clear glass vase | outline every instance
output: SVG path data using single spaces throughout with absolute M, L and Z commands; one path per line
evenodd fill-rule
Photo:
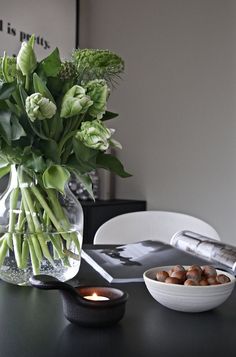
M 81 205 L 70 190 L 68 185 L 65 186 L 64 193 L 59 193 L 54 189 L 45 189 L 40 175 L 32 175 L 22 167 L 17 167 L 12 165 L 7 189 L 0 197 L 0 278 L 10 283 L 21 285 L 29 285 L 29 279 L 32 275 L 43 274 L 51 275 L 63 281 L 71 279 L 78 273 L 80 265 L 83 230 L 83 211 Z

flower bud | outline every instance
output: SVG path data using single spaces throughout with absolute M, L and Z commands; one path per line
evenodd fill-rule
M 5 57 L 0 57 L 0 80 L 4 82 L 12 82 L 16 79 L 17 75 L 16 62 L 16 58 L 5 55 L 3 56 Z
M 62 101 L 61 112 L 61 117 L 66 118 L 68 118 L 76 115 L 85 113 L 87 110 L 93 103 L 90 98 L 90 97 L 85 94 L 85 89 L 80 86 L 76 85 L 67 91 L 67 92 L 64 96 Z
M 108 50 L 90 49 L 76 49 L 73 54 L 72 59 L 75 64 L 77 68 L 80 81 L 88 82 L 89 80 L 98 79 L 104 79 L 107 81 L 115 84 L 120 75 L 124 70 L 124 63 L 123 59 L 114 53 Z
M 57 109 L 55 104 L 47 98 L 43 97 L 40 93 L 35 93 L 26 98 L 26 111 L 31 121 L 47 119 L 52 118 L 55 114 Z
M 37 65 L 37 62 L 35 54 L 33 49 L 34 43 L 34 36 L 31 36 L 30 40 L 27 42 L 23 42 L 20 50 L 17 57 L 17 65 L 18 67 L 21 71 L 23 75 L 27 76 L 31 74 L 35 69 Z
M 62 62 L 60 70 L 58 75 L 61 80 L 64 81 L 72 79 L 72 80 L 77 79 L 78 75 L 76 66 L 71 62 L 69 61 L 65 61 L 63 62 Z
M 89 107 L 88 113 L 93 117 L 98 118 L 96 119 L 101 119 L 106 110 L 107 99 L 109 94 L 109 89 L 107 85 L 105 80 L 96 80 L 98 79 L 88 82 L 86 86 L 87 90 L 86 94 L 90 96 L 90 97 L 93 102 L 92 106 Z
M 95 119 L 97 120 L 82 122 L 81 127 L 81 129 L 77 132 L 76 137 L 77 138 L 86 146 L 90 148 L 99 150 L 103 151 L 107 150 L 111 142 L 111 135 L 113 134 L 113 130 L 106 127 L 101 120 Z

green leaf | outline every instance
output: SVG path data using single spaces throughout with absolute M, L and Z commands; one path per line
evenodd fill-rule
M 0 169 L 4 168 L 9 165 L 9 163 L 1 157 L 0 158 Z
M 30 119 L 29 119 L 27 115 L 28 124 L 30 125 L 30 126 L 33 132 L 40 138 L 47 141 L 50 141 L 51 139 L 43 134 L 41 130 L 41 123 L 32 123 Z
M 22 164 L 22 148 L 18 147 L 12 147 L 8 145 L 3 146 L 0 151 L 0 156 L 3 160 L 8 162 L 12 164 Z
M 10 165 L 6 165 L 8 166 L 0 167 L 0 178 L 4 177 L 6 175 L 10 172 L 10 167 L 11 169 Z
M 95 200 L 95 198 L 93 192 L 93 185 L 91 177 L 87 174 L 80 174 L 79 170 L 73 169 L 73 172 L 77 178 L 87 191 L 93 200 Z
M 31 35 L 30 40 L 29 38 L 28 43 L 33 49 L 35 42 L 35 35 L 33 35 L 35 34 Z
M 18 116 L 19 114 L 20 116 L 20 107 L 19 109 L 18 105 L 14 104 L 9 100 L 6 101 L 8 106 L 8 112 L 9 110 L 12 114 L 13 113 Z
M 89 172 L 96 168 L 96 158 L 99 150 L 95 150 L 87 147 L 77 138 L 73 138 L 73 147 L 77 162 L 77 164 L 79 168 L 81 173 L 84 173 Z
M 98 151 L 98 150 L 93 149 L 86 146 L 77 138 L 75 136 L 73 139 L 73 146 L 75 153 L 76 157 L 83 160 L 84 161 L 88 161 L 93 160 L 96 158 Z
M 60 56 L 58 48 L 56 48 L 53 52 L 40 63 L 40 67 L 42 67 L 45 73 L 48 77 L 56 77 L 61 67 L 61 63 Z
M 113 172 L 119 176 L 125 178 L 132 176 L 132 175 L 126 172 L 122 164 L 117 157 L 114 156 L 110 154 L 99 153 L 97 157 L 97 165 L 98 167 L 106 169 Z
M 53 140 L 52 139 L 48 141 L 42 140 L 40 140 L 40 146 L 39 144 L 40 149 L 46 158 L 47 158 L 51 160 L 55 163 L 60 163 L 60 156 L 57 143 Z
M 23 128 L 19 122 L 18 118 L 13 114 L 11 116 L 11 140 L 19 140 L 22 136 L 26 136 L 26 134 Z
M 35 92 L 38 93 L 52 101 L 54 104 L 55 102 L 55 101 L 52 95 L 45 84 L 41 79 L 35 72 L 33 75 L 33 83 Z
M 46 164 L 42 156 L 40 154 L 40 156 L 34 153 L 32 153 L 24 163 L 24 166 L 30 169 L 32 169 L 36 172 L 43 172 L 46 168 Z
M 25 107 L 23 103 L 22 104 L 21 96 L 19 90 L 19 85 L 18 85 L 15 90 L 13 94 L 13 97 L 19 109 L 19 115 L 23 114 L 25 111 Z
M 107 111 L 106 111 L 101 119 L 103 121 L 110 120 L 114 118 L 118 117 L 119 114 Z M 92 121 L 94 120 L 94 116 L 92 116 L 87 112 L 85 116 L 84 121 Z
M 0 100 L 4 100 L 10 98 L 10 97 L 16 88 L 16 82 L 6 83 L 0 82 Z
M 11 127 L 10 123 L 11 117 L 11 112 L 9 111 L 0 110 L 0 136 L 6 141 L 8 145 L 11 145 Z
M 49 77 L 47 80 L 47 86 L 50 92 L 53 93 L 54 97 L 59 97 L 64 95 L 63 87 L 65 83 L 62 81 L 57 77 Z
M 28 95 L 22 85 L 19 85 L 19 92 L 23 107 L 25 108 L 25 103 L 26 99 L 28 96 Z
M 0 100 L 0 109 L 3 110 L 8 110 L 8 106 L 6 102 L 4 100 Z
M 119 116 L 119 115 L 118 113 L 114 113 L 109 111 L 106 111 L 102 118 L 102 121 L 104 121 L 108 120 L 113 119 Z
M 69 171 L 63 167 L 59 165 L 53 165 L 44 171 L 44 172 L 42 177 L 44 186 L 48 189 L 51 188 L 61 192 L 62 193 L 64 193 L 64 188 L 66 183 L 69 179 L 70 175 Z
M 83 174 L 87 173 L 95 169 L 96 168 L 96 164 L 92 165 L 90 163 L 82 161 L 81 159 L 77 159 L 75 155 L 74 154 L 70 156 L 70 157 L 67 161 L 68 166 L 70 166 L 78 170 L 79 170 L 80 173 Z
M 75 156 L 76 155 L 71 155 L 67 163 L 66 167 L 67 167 L 69 171 L 73 172 L 84 187 L 90 195 L 93 200 L 95 200 L 93 192 L 93 185 L 91 177 L 90 178 L 89 174 L 85 173 L 82 174 L 80 171 L 78 162 Z
M 56 113 L 50 120 L 50 137 L 53 137 L 57 142 L 57 140 L 63 132 L 64 131 L 63 120 L 59 115 L 57 111 Z
M 2 71 L 4 79 L 4 80 L 8 82 L 7 69 L 7 55 L 5 51 L 4 50 L 4 54 L 2 60 L 2 64 L 1 68 L 2 66 Z

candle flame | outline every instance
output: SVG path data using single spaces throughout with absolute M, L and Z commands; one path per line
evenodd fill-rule
M 96 301 L 102 301 L 109 300 L 109 298 L 105 296 L 101 296 L 99 295 L 95 292 L 93 293 L 92 294 L 88 296 L 84 296 L 85 299 Z

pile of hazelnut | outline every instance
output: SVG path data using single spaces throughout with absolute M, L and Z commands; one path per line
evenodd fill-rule
M 215 285 L 227 283 L 231 281 L 229 277 L 224 274 L 217 274 L 216 269 L 212 266 L 208 265 L 202 266 L 197 265 L 193 265 L 186 269 L 181 265 L 176 265 L 168 271 L 158 271 L 156 274 L 156 279 L 161 282 L 164 282 L 170 284 L 179 284 L 189 286 L 200 286 Z

